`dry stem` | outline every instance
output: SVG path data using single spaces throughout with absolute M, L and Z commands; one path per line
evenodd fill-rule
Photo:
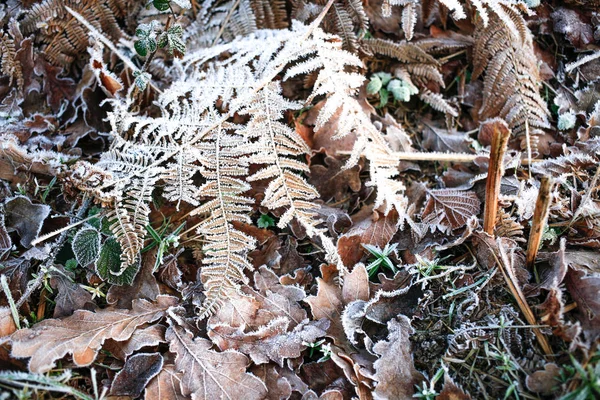
M 526 257 L 526 263 L 527 267 L 532 268 L 535 262 L 541 241 L 543 232 L 547 221 L 551 199 L 552 178 L 546 176 L 541 178 L 541 183 L 536 203 L 529 239 Z
M 507 148 L 508 140 L 510 136 L 510 130 L 504 121 L 497 119 L 487 121 L 481 126 L 481 130 L 492 129 L 492 140 L 486 187 L 485 205 L 484 216 L 483 230 L 490 235 L 494 236 L 494 230 L 498 209 L 498 200 L 500 189 L 501 178 L 504 172 L 503 167 L 503 159 Z

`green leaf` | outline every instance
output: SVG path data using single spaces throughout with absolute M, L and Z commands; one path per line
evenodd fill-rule
M 381 80 L 378 76 L 374 75 L 369 82 L 366 89 L 367 90 L 367 94 L 371 95 L 379 92 L 383 85 Z
M 141 90 L 145 90 L 149 81 L 151 80 L 151 76 L 149 73 L 140 71 L 134 71 L 133 76 L 135 77 L 134 84 Z
M 144 58 L 147 54 L 148 45 L 148 41 L 144 39 L 141 39 L 134 42 L 134 46 L 136 53 Z
M 380 93 L 380 103 L 378 107 L 379 108 L 383 108 L 388 102 L 389 96 L 389 92 L 385 89 L 382 88 L 379 93 Z
M 121 261 L 120 257 L 122 252 L 121 247 L 117 240 L 111 237 L 106 240 L 101 248 L 99 256 L 96 262 L 96 272 L 102 279 L 107 281 L 112 284 L 119 285 L 130 285 L 133 281 L 139 269 L 140 264 L 139 259 L 136 263 L 126 267 L 124 271 L 119 275 L 115 275 L 121 271 Z
M 391 93 L 395 99 L 399 101 L 406 102 L 410 100 L 411 95 L 416 94 L 419 90 L 411 84 L 399 79 L 392 79 L 387 86 L 387 90 Z
M 262 214 L 257 221 L 257 226 L 260 228 L 268 228 L 274 226 L 275 226 L 275 220 L 267 214 Z
M 72 272 L 76 270 L 78 263 L 76 259 L 70 259 L 66 261 L 65 265 L 65 269 Z
M 100 234 L 96 228 L 90 227 L 80 229 L 74 237 L 72 243 L 72 249 L 76 259 L 79 264 L 84 267 L 95 262 L 98 257 L 100 249 Z
M 179 58 L 183 56 L 186 52 L 186 48 L 185 44 L 183 40 L 183 30 L 180 24 L 176 24 L 160 35 L 158 42 L 158 46 L 162 48 L 165 46 L 169 54 L 174 55 Z
M 392 78 L 392 76 L 390 73 L 384 72 L 379 72 L 374 74 L 374 76 L 376 76 L 382 81 L 382 85 L 384 86 L 388 84 Z
M 169 6 L 170 0 L 153 0 L 153 4 L 156 9 L 160 11 L 165 11 L 169 9 Z

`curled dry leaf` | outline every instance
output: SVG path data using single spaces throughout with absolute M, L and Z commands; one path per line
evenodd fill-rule
M 50 207 L 46 205 L 36 204 L 32 204 L 31 200 L 24 196 L 16 196 L 6 201 L 4 205 L 5 223 L 7 230 L 15 230 L 19 235 L 21 245 L 28 248 L 31 246 L 31 242 L 37 237 L 42 227 L 44 221 L 50 213 Z
M 159 296 L 156 301 L 152 303 L 145 300 L 138 300 L 134 301 L 132 310 L 104 309 L 95 313 L 83 310 L 77 310 L 72 316 L 62 319 L 52 319 L 44 320 L 29 329 L 23 329 L 16 332 L 12 335 L 12 356 L 17 358 L 30 357 L 29 368 L 30 372 L 41 373 L 53 368 L 56 361 L 68 354 L 72 354 L 74 363 L 78 366 L 85 366 L 91 364 L 95 359 L 105 340 L 110 338 L 116 341 L 123 341 L 129 339 L 138 327 L 143 324 L 154 321 L 162 317 L 168 308 L 177 304 L 177 298 L 169 296 Z
M 163 368 L 154 379 L 152 379 L 146 388 L 144 399 L 147 400 L 181 400 L 188 399 L 188 397 L 184 396 L 181 391 L 181 374 L 176 372 L 174 365 L 170 364 L 168 365 L 164 365 Z
M 360 189 L 362 184 L 359 175 L 362 167 L 359 163 L 351 168 L 343 168 L 345 163 L 334 157 L 326 156 L 324 160 L 324 165 L 311 165 L 310 170 L 311 173 L 309 182 L 317 188 L 323 200 L 328 201 L 332 199 L 336 201 L 341 201 L 346 197 L 349 190 L 357 193 Z
M 592 343 L 600 337 L 600 274 L 586 274 L 586 272 L 570 269 L 565 278 L 566 287 L 578 306 L 577 316 L 580 322 L 587 343 Z
M 388 322 L 389 335 L 387 340 L 378 342 L 374 345 L 373 350 L 381 356 L 374 364 L 376 385 L 374 393 L 374 399 L 411 399 L 413 395 L 415 386 L 418 382 L 420 378 L 420 373 L 414 368 L 411 350 L 411 345 L 409 337 L 413 332 L 410 321 L 406 316 L 400 315 L 397 320 L 392 320 Z
M 143 328 L 137 329 L 128 340 L 119 342 L 110 339 L 104 344 L 103 348 L 119 359 L 124 360 L 136 351 L 144 347 L 155 346 L 165 342 L 165 333 L 166 329 L 165 325 L 156 324 Z
M 299 357 L 306 348 L 305 343 L 313 343 L 325 335 L 329 324 L 328 320 L 312 321 L 306 320 L 295 326 L 293 330 L 289 331 L 290 320 L 285 317 L 278 317 L 255 331 L 244 333 L 243 329 L 231 327 L 227 325 L 219 325 L 211 327 L 208 334 L 212 341 L 218 345 L 221 350 L 233 349 L 238 350 L 249 356 L 255 364 L 264 364 L 274 360 L 282 368 L 284 359 Z
M 163 356 L 159 353 L 139 353 L 128 358 L 123 367 L 115 376 L 110 389 L 110 394 L 114 396 L 130 396 L 134 398 L 139 397 L 149 381 L 157 375 L 161 370 L 163 366 Z
M 223 352 L 217 352 L 210 349 L 212 345 L 210 341 L 202 338 L 192 338 L 191 334 L 176 326 L 171 326 L 167 331 L 166 336 L 171 352 L 176 354 L 175 364 L 176 370 L 182 372 L 181 385 L 183 396 L 191 395 L 192 399 L 210 400 L 215 398 L 232 399 L 262 399 L 266 396 L 267 390 L 265 384 L 257 377 L 245 371 L 249 361 L 247 357 L 236 351 L 230 350 Z
M 442 390 L 436 399 L 437 400 L 471 400 L 471 396 L 455 383 L 446 371 L 444 378 L 444 385 Z

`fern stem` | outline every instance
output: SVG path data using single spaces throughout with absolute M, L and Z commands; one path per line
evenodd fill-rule
M 236 1 L 230 9 L 220 28 L 218 33 L 213 41 L 211 46 L 214 47 L 217 43 L 223 33 L 226 26 L 234 12 L 237 8 L 239 6 L 240 0 L 236 0 Z

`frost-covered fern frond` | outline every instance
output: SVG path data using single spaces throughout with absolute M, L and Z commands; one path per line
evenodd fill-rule
M 358 38 L 360 32 L 365 32 L 368 30 L 369 22 L 362 0 L 338 0 L 334 2 L 322 24 L 324 31 L 338 35 L 343 40 L 343 49 L 353 52 L 357 52 L 359 48 Z M 294 0 L 292 3 L 292 18 L 304 23 L 308 23 L 321 12 L 327 1 L 321 0 Z
M 495 9 L 490 13 L 487 28 L 482 22 L 477 25 L 475 33 L 475 44 L 473 52 L 474 74 L 475 78 L 485 71 L 483 101 L 480 111 L 481 119 L 500 117 L 506 120 L 514 135 L 523 138 L 524 146 L 534 152 L 537 147 L 536 135 L 549 126 L 548 118 L 550 114 L 546 104 L 539 93 L 541 82 L 536 57 L 531 57 L 534 53 L 531 34 L 520 12 L 511 6 L 500 5 L 501 15 Z M 509 26 L 505 21 L 511 21 Z
M 231 222 L 236 221 L 251 223 L 248 214 L 251 210 L 252 199 L 242 196 L 251 186 L 243 180 L 248 174 L 247 164 L 239 161 L 245 156 L 246 140 L 236 133 L 227 133 L 224 126 L 217 126 L 197 147 L 201 155 L 202 174 L 207 181 L 198 190 L 198 195 L 210 198 L 192 212 L 195 214 L 207 215 L 198 228 L 198 233 L 202 234 L 205 242 L 202 249 L 205 255 L 202 261 L 205 265 L 200 272 L 205 289 L 206 299 L 203 306 L 203 317 L 211 314 L 228 295 L 231 290 L 239 290 L 239 283 L 247 281 L 243 270 L 253 270 L 247 258 L 247 253 L 254 248 L 254 239 L 234 228 Z
M 305 102 L 327 98 L 317 118 L 317 130 L 337 117 L 336 138 L 355 132 L 357 139 L 347 166 L 355 164 L 362 155 L 370 161 L 371 184 L 378 188 L 377 207 L 384 204 L 387 211 L 396 208 L 403 220 L 406 206 L 402 182 L 395 180 L 397 158 L 362 107 L 356 93 L 365 80 L 361 74 L 352 71 L 363 65 L 358 57 L 342 49 L 342 40 L 314 26 L 306 26 L 296 22 L 290 30 L 260 31 L 222 44 L 189 52 L 181 66 L 182 76 L 161 94 L 156 102 L 161 115 L 150 117 L 133 113 L 127 100 L 112 100 L 113 109 L 108 118 L 115 138 L 111 152 L 95 168 L 104 168 L 111 179 L 107 186 L 90 188 L 101 199 L 111 198 L 115 208 L 112 229 L 126 254 L 124 261 L 131 263 L 143 245 L 143 229 L 146 224 L 152 190 L 157 182 L 161 182 L 165 199 L 174 202 L 184 202 L 198 206 L 193 212 L 205 218 L 197 229 L 202 238 L 204 256 L 201 277 L 208 296 L 202 313 L 209 314 L 245 279 L 244 271 L 251 267 L 246 255 L 255 245 L 251 238 L 234 228 L 233 221 L 249 222 L 251 200 L 244 196 L 252 180 L 269 180 L 262 206 L 284 210 L 279 225 L 282 229 L 293 219 L 297 220 L 312 237 L 318 237 L 327 254 L 328 261 L 342 266 L 332 241 L 318 225 L 316 199 L 319 193 L 302 177 L 309 170 L 303 158 L 309 149 L 300 136 L 283 122 L 284 113 L 301 107 L 300 103 L 289 101 L 282 96 L 280 80 L 313 73 L 316 77 L 312 92 Z M 261 170 L 248 177 L 248 163 L 263 165 Z M 248 116 L 247 122 L 239 123 L 239 116 Z M 198 174 L 205 182 L 198 186 Z

